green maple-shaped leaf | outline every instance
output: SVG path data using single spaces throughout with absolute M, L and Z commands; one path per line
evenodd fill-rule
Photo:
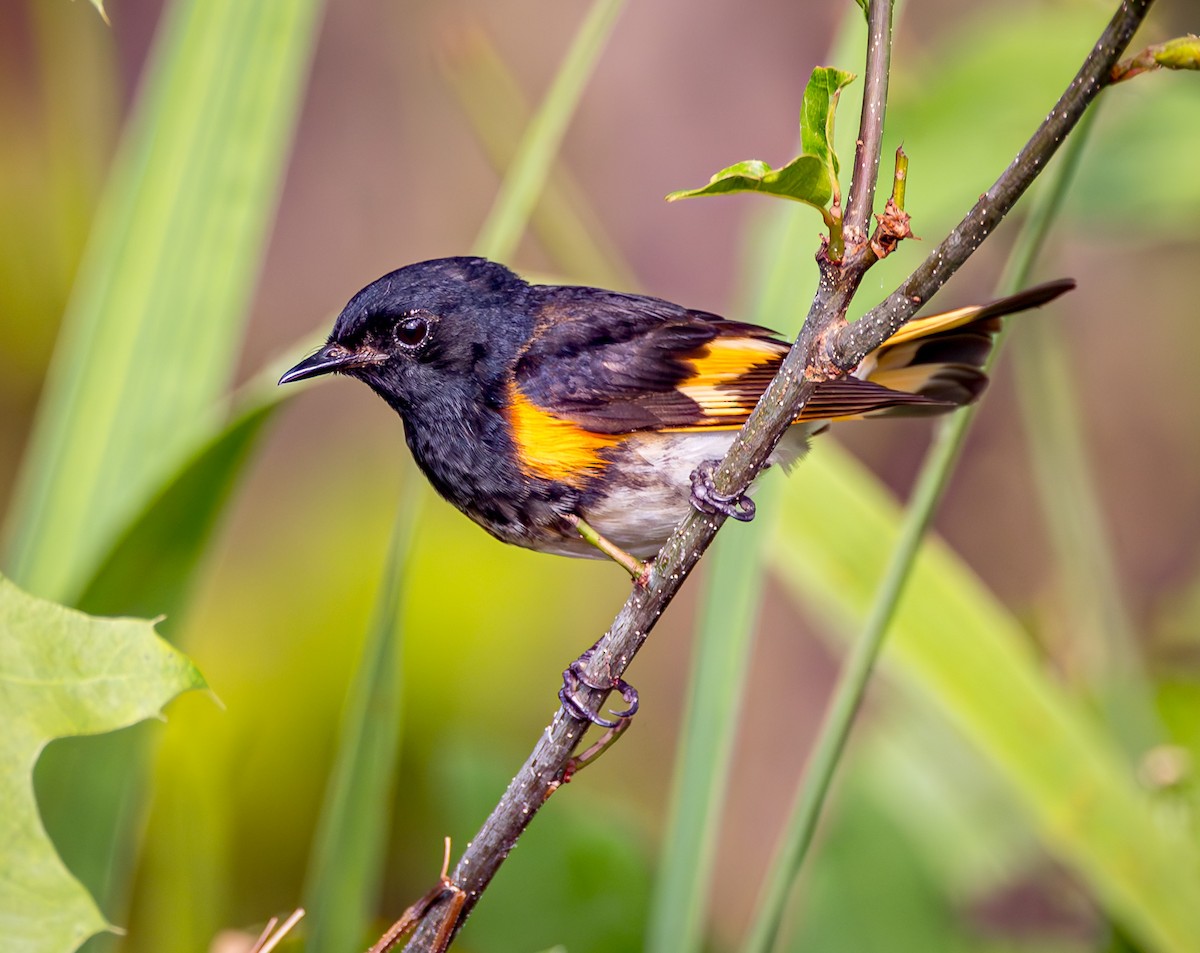
M 36 760 L 47 743 L 56 738 L 109 732 L 158 714 L 165 703 L 184 690 L 204 687 L 204 680 L 191 662 L 155 634 L 152 623 L 140 620 L 95 618 L 30 596 L 0 576 L 0 774 L 0 932 L 5 950 L 26 953 L 65 953 L 109 926 L 84 887 L 66 870 L 42 826 L 34 799 L 32 774 Z
M 800 130 L 802 154 L 777 170 L 759 160 L 750 160 L 737 163 L 716 173 L 707 185 L 695 189 L 673 192 L 667 196 L 668 201 L 700 196 L 749 191 L 762 192 L 806 203 L 822 211 L 827 223 L 831 223 L 826 209 L 834 195 L 838 194 L 838 160 L 832 145 L 834 116 L 840 90 L 854 79 L 854 74 L 828 67 L 821 67 L 813 70 L 806 87 L 801 110 Z

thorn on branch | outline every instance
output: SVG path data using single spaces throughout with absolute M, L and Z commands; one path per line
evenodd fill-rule
M 909 160 L 901 145 L 896 150 L 892 193 L 891 200 L 899 210 L 905 209 L 906 185 Z

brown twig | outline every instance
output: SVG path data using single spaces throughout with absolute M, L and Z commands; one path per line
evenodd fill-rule
M 305 914 L 304 909 L 296 909 L 280 926 L 278 917 L 272 917 L 268 922 L 253 945 L 249 949 L 248 953 L 271 953 Z
M 1040 172 L 1091 101 L 1105 85 L 1110 71 L 1154 0 L 1124 0 L 1064 96 L 1018 156 L 965 219 L 896 292 L 862 320 L 846 326 L 844 312 L 875 252 L 862 239 L 837 263 L 819 253 L 820 283 L 799 338 L 714 476 L 721 493 L 743 492 L 761 469 L 821 377 L 851 367 L 905 323 L 974 251 Z M 405 951 L 424 951 L 461 924 L 542 804 L 561 782 L 563 772 L 587 727 L 561 708 L 458 863 L 449 880 L 463 893 L 451 905 L 445 896 L 432 902 Z M 725 520 L 723 516 L 693 512 L 684 520 L 656 558 L 644 586 L 636 585 L 584 669 L 592 682 L 622 674 Z M 866 95 L 878 98 L 865 102 L 846 218 L 866 234 L 877 175 L 886 90 L 887 61 L 890 55 L 890 0 L 871 0 L 868 15 L 869 31 Z M 577 700 L 595 713 L 609 692 L 580 686 Z

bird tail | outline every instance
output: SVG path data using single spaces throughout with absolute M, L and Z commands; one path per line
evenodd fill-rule
M 1073 279 L 1061 279 L 1036 286 L 980 306 L 967 307 L 912 320 L 865 357 L 851 377 L 823 382 L 818 386 L 796 421 L 857 419 L 881 416 L 916 416 L 943 413 L 976 400 L 988 384 L 984 367 L 1003 316 L 1043 305 L 1076 286 Z

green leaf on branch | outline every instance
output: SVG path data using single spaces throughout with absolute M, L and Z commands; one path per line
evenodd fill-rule
M 814 69 L 807 85 L 801 110 L 800 130 L 802 154 L 777 170 L 760 160 L 749 160 L 737 163 L 716 173 L 707 185 L 696 189 L 677 191 L 666 196 L 668 201 L 700 196 L 755 191 L 803 202 L 821 210 L 827 225 L 832 223 L 826 209 L 832 199 L 838 195 L 838 161 L 832 145 L 834 116 L 840 90 L 854 79 L 854 74 L 827 67 Z
M 839 164 L 834 147 L 834 119 L 840 90 L 855 79 L 855 74 L 828 67 L 814 69 L 807 84 L 803 100 L 800 127 L 802 153 L 820 158 L 828 171 L 833 187 L 836 193 Z
M 87 891 L 62 863 L 41 823 L 35 801 L 32 776 L 35 763 L 45 745 L 56 738 L 113 731 L 158 714 L 165 703 L 183 691 L 204 687 L 205 681 L 189 659 L 158 638 L 150 622 L 132 619 L 106 619 L 89 616 L 28 595 L 0 576 L 0 722 L 5 726 L 0 745 L 0 862 L 0 916 L 8 948 L 30 951 L 68 951 L 109 926 Z
M 707 185 L 697 189 L 673 192 L 666 197 L 668 201 L 701 196 L 750 191 L 759 191 L 807 203 L 822 210 L 830 202 L 832 190 L 825 167 L 817 157 L 801 155 L 779 169 L 774 169 L 762 160 L 749 160 L 737 163 L 716 173 Z

